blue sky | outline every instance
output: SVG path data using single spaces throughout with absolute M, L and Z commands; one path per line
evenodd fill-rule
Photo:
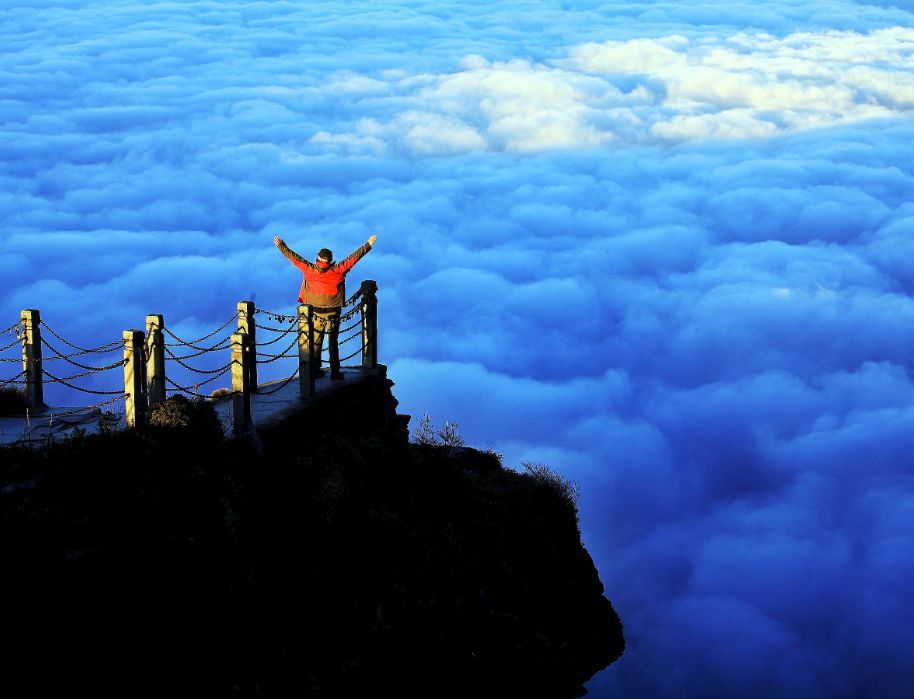
M 225 320 L 244 297 L 272 310 L 290 312 L 301 279 L 270 243 L 276 233 L 307 257 L 326 245 L 342 256 L 376 232 L 379 244 L 352 274 L 380 282 L 381 360 L 389 365 L 403 413 L 458 421 L 468 443 L 504 452 L 508 465 L 544 461 L 580 483 L 584 539 L 626 627 L 627 655 L 588 685 L 593 697 L 903 697 L 910 690 L 914 620 L 908 597 L 914 585 L 914 389 L 908 368 L 914 355 L 914 180 L 909 145 L 914 139 L 914 6 L 909 2 L 370 2 L 10 2 L 0 13 L 0 328 L 15 322 L 21 308 L 38 307 L 49 324 L 80 344 L 103 344 L 158 311 L 179 334 L 198 337 Z

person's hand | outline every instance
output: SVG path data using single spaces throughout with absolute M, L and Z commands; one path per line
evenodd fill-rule
M 274 236 L 273 239 L 274 245 L 278 246 L 283 242 L 282 238 L 278 236 Z
M 373 246 L 377 239 L 377 235 L 372 235 L 368 240 L 368 244 L 372 246 Z

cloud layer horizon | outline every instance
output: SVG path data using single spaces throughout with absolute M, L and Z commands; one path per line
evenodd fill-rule
M 545 462 L 580 484 L 583 536 L 627 631 L 627 654 L 588 685 L 593 697 L 905 697 L 911 687 L 914 616 L 906 597 L 914 584 L 914 390 L 909 369 L 914 353 L 914 167 L 908 154 L 914 135 L 914 16 L 905 2 L 745 5 L 721 2 L 419 3 L 76 2 L 13 3 L 0 10 L 0 130 L 0 329 L 30 307 L 76 344 L 101 345 L 159 311 L 179 335 L 196 338 L 222 323 L 245 297 L 270 310 L 290 313 L 301 278 L 271 245 L 277 233 L 304 256 L 327 245 L 341 258 L 376 232 L 379 242 L 349 278 L 379 280 L 381 350 L 403 412 L 459 422 L 467 443 L 503 452 L 506 463 Z M 56 404 L 79 404 L 82 398 L 50 386 Z M 112 389 L 105 376 L 83 385 Z

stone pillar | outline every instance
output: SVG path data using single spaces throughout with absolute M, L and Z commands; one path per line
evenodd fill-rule
M 42 351 L 40 321 L 40 312 L 36 309 L 21 310 L 21 326 L 24 333 L 22 355 L 26 404 L 30 413 L 40 412 L 44 409 L 43 390 Z
M 362 333 L 362 368 L 373 368 L 377 366 L 377 299 L 376 294 L 378 286 L 374 280 L 365 280 L 361 283 L 360 292 L 361 323 Z
M 300 397 L 302 399 L 315 393 L 316 364 L 315 349 L 313 339 L 314 312 L 312 305 L 300 304 L 298 308 L 298 337 L 299 359 L 299 375 Z
M 166 398 L 165 381 L 165 365 L 164 338 L 162 330 L 164 326 L 163 315 L 159 314 L 146 315 L 146 333 L 148 352 L 146 367 L 148 403 L 150 408 L 157 403 L 164 402 Z
M 124 365 L 126 422 L 128 427 L 143 427 L 146 423 L 147 402 L 144 351 L 144 331 L 135 329 L 123 331 L 124 349 Z
M 250 378 L 251 374 L 249 365 L 254 357 L 254 350 L 249 336 L 241 331 L 231 335 L 232 353 L 232 381 L 233 403 L 233 430 L 235 434 L 240 434 L 246 431 L 251 423 L 251 389 Z
M 253 301 L 243 301 L 237 303 L 238 327 L 238 332 L 246 333 L 249 338 L 252 348 L 252 352 L 256 352 L 256 337 L 255 304 Z M 251 394 L 258 392 L 258 384 L 256 355 L 255 353 L 254 360 L 248 363 L 250 375 L 248 380 Z

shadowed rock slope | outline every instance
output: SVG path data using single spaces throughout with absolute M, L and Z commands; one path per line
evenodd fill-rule
M 207 696 L 325 697 L 375 695 L 387 689 L 400 697 L 514 696 L 571 697 L 583 693 L 582 683 L 622 654 L 622 628 L 580 538 L 573 503 L 548 481 L 503 468 L 495 455 L 472 450 L 412 446 L 383 372 L 343 387 L 261 433 L 261 451 L 244 440 L 224 441 L 206 406 L 172 405 L 168 415 L 184 414 L 187 425 L 79 438 L 35 451 L 0 450 L 0 525 L 2 532 L 4 622 L 2 634 L 6 697 L 54 689 L 132 696 L 192 691 Z

